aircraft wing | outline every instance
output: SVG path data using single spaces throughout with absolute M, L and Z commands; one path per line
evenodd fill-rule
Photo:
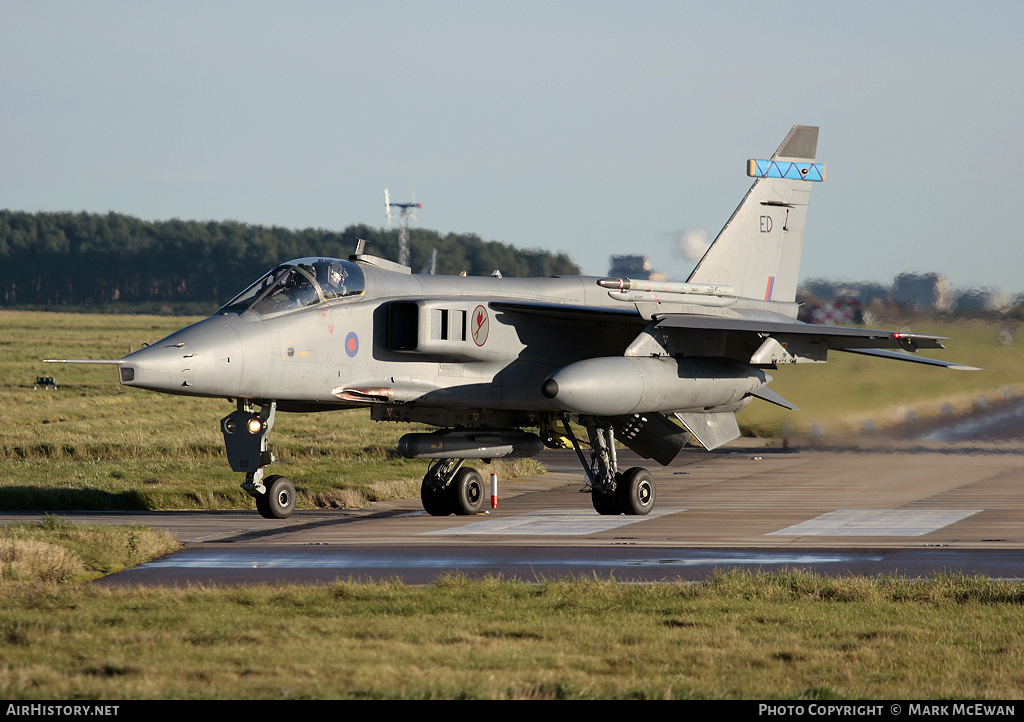
M 681 314 L 673 314 L 663 317 L 656 325 L 656 329 L 675 328 L 750 332 L 772 337 L 796 336 L 827 341 L 831 349 L 842 350 L 853 348 L 887 347 L 914 350 L 925 348 L 939 349 L 944 348 L 940 342 L 944 337 L 889 331 L 809 324 L 795 321 L 765 321 L 753 319 L 737 319 Z
M 749 333 L 764 339 L 773 339 L 783 347 L 793 343 L 804 347 L 816 346 L 824 350 L 835 350 L 939 366 L 960 370 L 977 370 L 973 367 L 886 350 L 897 349 L 912 352 L 922 349 L 942 349 L 944 337 L 913 333 L 810 324 L 794 321 L 723 318 L 684 314 L 670 314 L 657 321 L 653 330 L 666 332 L 692 330 Z
M 945 337 L 904 332 L 811 324 L 780 318 L 726 318 L 693 314 L 668 314 L 656 319 L 653 330 L 665 334 L 684 334 L 688 332 L 712 332 L 746 334 L 760 340 L 772 339 L 782 347 L 792 349 L 797 356 L 801 349 L 813 348 L 818 360 L 823 361 L 826 350 L 833 350 L 944 367 L 956 370 L 976 370 L 975 367 L 913 355 L 919 349 L 943 349 L 941 342 Z M 634 305 L 615 308 L 522 301 L 493 301 L 489 304 L 492 309 L 555 319 L 572 320 L 607 320 L 645 325 L 646 322 Z M 911 353 L 892 351 L 886 349 L 900 349 Z

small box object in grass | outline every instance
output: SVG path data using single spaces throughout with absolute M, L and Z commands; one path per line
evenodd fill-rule
M 55 389 L 57 385 L 53 376 L 37 376 L 35 382 L 34 388 L 37 390 L 40 388 L 49 389 Z

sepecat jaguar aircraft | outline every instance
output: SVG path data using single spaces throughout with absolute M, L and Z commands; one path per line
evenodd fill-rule
M 237 408 L 220 421 L 228 458 L 263 517 L 286 518 L 295 509 L 295 487 L 287 477 L 265 472 L 274 459 L 266 441 L 277 413 L 368 407 L 373 420 L 424 423 L 438 428 L 432 433 L 408 433 L 398 441 L 402 456 L 432 460 L 421 486 L 422 507 L 431 515 L 474 514 L 481 510 L 486 496 L 483 478 L 464 460 L 531 457 L 546 447 L 573 447 L 583 466 L 594 509 L 601 514 L 647 514 L 657 501 L 653 475 L 642 467 L 619 470 L 616 441 L 657 464 L 669 465 L 691 436 L 711 450 L 740 436 L 735 413 L 754 399 L 796 408 L 769 388 L 769 371 L 781 364 L 824 362 L 830 349 L 962 369 L 969 367 L 913 355 L 916 350 L 941 348 L 940 337 L 856 328 L 812 325 L 797 321 L 796 291 L 810 187 L 825 178 L 825 166 L 815 162 L 818 127 L 794 126 L 771 159 L 747 161 L 754 184 L 685 283 L 593 277 L 516 278 L 414 275 L 407 267 L 363 253 L 362 243 L 348 259 L 307 257 L 281 264 L 233 298 L 214 315 L 120 359 L 62 361 L 116 364 L 122 385 L 166 393 L 231 399 Z M 586 430 L 587 440 L 578 440 L 572 424 Z

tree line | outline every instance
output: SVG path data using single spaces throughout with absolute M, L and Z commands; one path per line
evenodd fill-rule
M 150 307 L 176 310 L 218 307 L 274 266 L 291 259 L 312 256 L 346 258 L 355 251 L 359 239 L 365 241 L 365 253 L 395 260 L 399 256 L 399 230 L 353 225 L 340 232 L 321 229 L 295 230 L 246 224 L 234 221 L 147 221 L 116 213 L 27 212 L 0 210 L 0 305 L 27 307 L 80 307 L 102 309 Z M 410 264 L 416 273 L 488 275 L 499 269 L 502 275 L 523 277 L 579 274 L 581 269 L 564 253 L 554 254 L 540 250 L 522 250 L 501 242 L 485 241 L 473 234 L 442 234 L 424 229 L 409 229 Z

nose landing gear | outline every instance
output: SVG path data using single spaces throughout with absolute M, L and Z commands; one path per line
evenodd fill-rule
M 295 491 L 294 486 L 288 478 L 280 475 L 272 475 L 263 479 L 264 493 L 254 495 L 258 512 L 265 518 L 283 519 L 289 517 L 295 508 Z
M 237 409 L 221 420 L 221 428 L 230 465 L 233 471 L 246 473 L 246 478 L 240 487 L 255 499 L 258 512 L 265 518 L 282 519 L 289 517 L 295 509 L 296 494 L 294 486 L 288 478 L 280 475 L 265 476 L 265 467 L 274 461 L 274 455 L 268 450 L 267 437 L 273 425 L 276 412 L 276 402 L 271 401 L 256 412 L 253 402 L 239 399 Z

